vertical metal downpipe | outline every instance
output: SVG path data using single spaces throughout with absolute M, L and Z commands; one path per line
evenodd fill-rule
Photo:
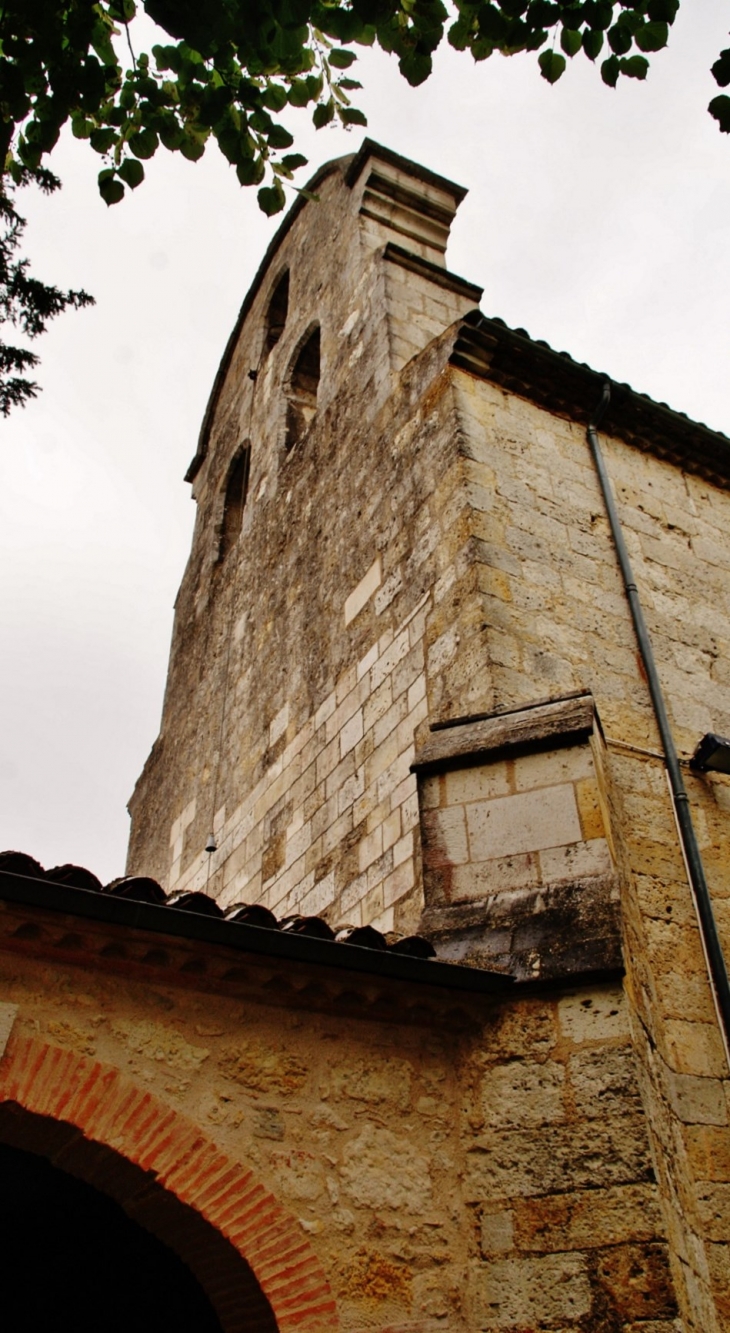
M 727 1061 L 730 1068 L 730 982 L 719 936 L 686 791 L 668 718 L 649 633 L 643 612 L 597 432 L 610 401 L 610 385 L 606 383 L 597 409 L 587 429 L 587 436 L 603 497 L 647 680 L 661 741 L 679 836 L 691 887 Z

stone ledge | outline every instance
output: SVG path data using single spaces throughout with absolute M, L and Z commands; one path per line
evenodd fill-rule
M 447 766 L 465 766 L 480 762 L 485 756 L 496 757 L 497 752 L 511 751 L 520 748 L 540 748 L 549 743 L 551 749 L 562 743 L 570 744 L 592 732 L 596 724 L 594 701 L 590 693 L 576 696 L 469 722 L 458 722 L 435 731 L 416 754 L 411 770 L 420 774 Z
M 426 908 L 420 924 L 436 945 L 439 958 L 491 969 L 508 968 L 516 980 L 569 978 L 622 968 L 619 903 L 615 875 L 609 874 L 573 882 L 508 893 L 498 893 L 483 901 Z
M 477 306 L 484 291 L 481 287 L 389 241 L 383 252 L 384 261 L 392 262 L 407 270 L 432 282 L 444 289 L 473 301 Z

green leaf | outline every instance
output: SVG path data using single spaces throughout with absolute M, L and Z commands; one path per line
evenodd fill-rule
M 122 23 L 126 23 L 130 21 L 135 17 L 136 9 L 135 0 L 109 0 L 108 7 L 108 12 L 111 18 Z
M 580 31 L 563 27 L 561 34 L 561 48 L 569 57 L 573 57 L 582 47 L 582 36 Z
M 177 72 L 179 65 L 177 48 L 157 44 L 152 47 L 152 53 L 158 70 L 163 71 L 170 69 Z
M 711 71 L 716 81 L 720 87 L 727 87 L 730 83 L 730 49 L 725 49 L 720 54 L 719 59 L 711 66 Z
M 304 107 L 313 99 L 306 80 L 302 79 L 295 79 L 291 84 L 288 91 L 287 98 L 290 104 L 295 107 Z
M 606 31 L 611 26 L 613 19 L 613 3 L 609 0 L 586 0 L 584 7 L 585 21 L 594 30 Z
M 157 132 L 150 128 L 145 128 L 131 135 L 129 139 L 129 146 L 132 152 L 137 158 L 148 159 L 153 156 L 159 144 L 159 140 Z
M 118 174 L 131 189 L 135 189 L 141 184 L 144 179 L 145 172 L 142 163 L 134 158 L 128 158 L 123 161 L 118 169 Z
M 270 147 L 280 149 L 285 149 L 291 147 L 294 141 L 293 136 L 283 126 L 274 124 L 269 130 L 267 136 Z
M 307 158 L 303 155 L 298 153 L 286 155 L 283 159 L 283 165 L 289 170 L 294 171 L 307 164 Z
M 104 154 L 108 152 L 115 142 L 117 136 L 115 130 L 111 128 L 97 128 L 91 132 L 89 137 L 91 146 L 97 153 Z
M 103 179 L 99 178 L 99 191 L 104 202 L 109 206 L 121 201 L 125 193 L 124 185 L 111 174 Z
M 240 184 L 244 186 L 258 185 L 263 179 L 265 175 L 265 166 L 263 161 L 259 158 L 247 158 L 240 161 L 236 167 L 236 174 Z
M 93 25 L 91 36 L 91 43 L 95 51 L 104 65 L 114 66 L 118 63 L 111 39 L 110 26 L 98 17 Z
M 583 32 L 582 40 L 584 52 L 591 61 L 595 61 L 603 46 L 604 38 L 603 31 L 586 28 Z
M 269 83 L 261 96 L 261 103 L 269 110 L 278 113 L 287 105 L 287 90 L 283 85 L 274 83 Z
M 617 18 L 617 24 L 625 29 L 633 35 L 643 26 L 645 21 L 643 11 L 643 6 L 639 5 L 632 7 L 626 7 L 622 9 Z
M 462 16 L 450 26 L 447 36 L 449 44 L 456 50 L 463 51 L 467 49 L 473 36 L 473 19 Z
M 269 217 L 281 211 L 285 204 L 285 193 L 280 181 L 277 179 L 271 187 L 262 187 L 258 192 L 257 196 L 261 210 Z
M 620 73 L 619 60 L 617 56 L 613 55 L 603 61 L 601 67 L 601 76 L 604 83 L 611 87 L 615 87 Z
M 90 138 L 94 127 L 92 121 L 86 120 L 82 113 L 77 113 L 72 116 L 72 130 L 73 136 L 79 139 L 86 139 Z
M 161 143 L 168 151 L 174 151 L 180 148 L 184 135 L 184 131 L 173 111 L 166 111 L 158 114 L 155 118 L 155 128 L 159 135 Z
M 356 125 L 367 126 L 367 119 L 363 112 L 355 108 L 347 107 L 339 110 L 339 119 L 346 125 Z
M 649 62 L 645 57 L 636 55 L 628 58 L 622 58 L 619 63 L 621 73 L 625 74 L 629 77 L 643 80 L 646 78 L 649 68 Z
M 188 130 L 184 132 L 179 145 L 179 150 L 186 159 L 192 161 L 197 161 L 202 157 L 205 151 L 205 139 L 198 134 L 194 134 L 192 131 Z
M 339 48 L 334 48 L 328 53 L 327 58 L 331 66 L 338 69 L 347 69 L 355 62 L 356 58 L 355 53 Z
M 634 39 L 640 50 L 650 52 L 661 50 L 667 45 L 669 34 L 669 29 L 666 22 L 651 22 L 644 25 L 635 32 Z
M 419 86 L 429 77 L 432 71 L 432 56 L 426 52 L 415 50 L 400 58 L 399 65 L 400 71 L 410 85 L 414 87 Z M 353 123 L 359 123 L 366 124 L 365 120 Z
M 561 12 L 559 6 L 550 0 L 531 0 L 528 11 L 528 22 L 539 28 L 550 27 L 558 21 Z
M 679 0 L 649 0 L 647 11 L 648 16 L 651 21 L 662 21 L 672 24 L 676 17 L 679 7 Z
M 316 129 L 322 128 L 333 121 L 335 114 L 335 106 L 334 102 L 331 98 L 327 103 L 320 103 L 314 110 L 312 118 L 314 125 Z
M 633 42 L 632 34 L 626 26 L 617 24 L 608 30 L 608 41 L 613 53 L 619 56 L 624 55 L 631 49 Z
M 710 101 L 708 108 L 709 112 L 718 123 L 721 132 L 730 134 L 730 96 L 722 94 L 717 96 Z
M 542 52 L 538 59 L 538 63 L 543 77 L 552 85 L 561 77 L 566 67 L 566 61 L 564 56 L 551 50 L 547 50 Z

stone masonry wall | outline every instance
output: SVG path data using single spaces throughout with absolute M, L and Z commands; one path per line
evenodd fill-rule
M 133 797 L 129 870 L 157 875 L 169 888 L 205 887 L 223 902 L 262 900 L 282 914 L 297 910 L 410 931 L 424 906 L 413 760 L 433 723 L 531 706 L 537 700 L 590 691 L 602 723 L 621 901 L 627 1025 L 615 1030 L 612 1008 L 593 1055 L 561 1014 L 601 1006 L 593 996 L 518 1004 L 502 1018 L 511 1041 L 492 1059 L 487 1022 L 460 1067 L 458 1096 L 468 1103 L 462 1167 L 440 1179 L 439 1192 L 471 1179 L 463 1199 L 480 1227 L 451 1240 L 439 1292 L 466 1290 L 466 1328 L 661 1333 L 673 1316 L 664 1276 L 655 1288 L 630 1246 L 661 1244 L 629 1221 L 650 1210 L 647 1148 L 618 1148 L 594 1108 L 609 1105 L 619 1127 L 630 1124 L 638 1085 L 647 1115 L 662 1212 L 685 1333 L 716 1333 L 730 1325 L 730 1141 L 728 1075 L 647 691 L 583 428 L 449 364 L 454 322 L 473 302 L 474 292 L 442 268 L 453 197 L 429 185 L 419 223 L 417 170 L 389 179 L 345 179 L 347 163 L 320 182 L 321 207 L 305 206 L 275 253 L 238 336 L 213 412 L 208 452 L 194 483 L 198 514 L 191 558 L 180 591 L 161 734 Z M 730 505 L 727 493 L 609 435 L 606 451 L 680 751 L 686 759 L 707 729 L 730 735 Z M 729 778 L 688 776 L 688 786 L 722 937 L 730 955 Z M 284 447 L 287 377 L 304 338 L 320 322 L 322 366 L 316 416 L 305 438 L 288 455 Z M 251 482 L 239 542 L 219 561 L 223 489 L 233 453 L 251 441 Z M 285 267 L 290 269 L 290 317 L 274 351 L 262 353 L 267 301 Z M 554 1303 L 538 1310 L 516 1295 L 518 1270 Z M 589 1245 L 583 1191 L 592 1191 L 600 1222 L 595 1248 Z M 479 1120 L 482 1077 L 505 1109 Z M 587 1099 L 577 1091 L 583 1054 L 598 1079 Z M 459 1328 L 451 1295 L 428 1318 Z M 421 268 L 387 252 L 392 245 L 412 250 Z M 551 1033 L 547 1046 L 531 1045 L 534 1023 Z M 369 1236 L 378 1234 L 379 1196 L 374 1193 Z M 212 827 L 219 847 L 211 859 L 202 851 Z M 516 1155 L 509 1171 L 490 1144 Z M 387 1125 L 398 1159 L 398 1117 Z
M 179 986 L 125 977 L 111 958 L 104 974 L 14 954 L 0 955 L 0 990 L 18 1012 L 0 1068 L 0 1100 L 10 1094 L 37 1109 L 59 1106 L 81 1128 L 98 1122 L 96 1087 L 106 1088 L 108 1122 L 117 1149 L 152 1163 L 150 1109 L 155 1104 L 168 1160 L 178 1132 L 192 1146 L 203 1136 L 243 1172 L 252 1172 L 312 1249 L 331 1289 L 342 1333 L 623 1333 L 676 1333 L 675 1305 L 621 987 L 612 986 L 494 1003 L 447 997 L 435 1004 L 425 987 L 423 1020 L 379 1022 L 352 1013 L 360 991 L 363 1014 L 379 983 L 313 972 L 308 988 L 333 994 L 329 1011 L 307 1009 L 305 977 L 281 977 L 279 966 L 246 961 L 262 986 L 260 999 L 197 990 L 192 976 Z M 226 1217 L 225 1179 L 209 1193 L 219 1215 Z M 184 1157 L 172 1173 L 182 1198 L 189 1192 Z M 336 996 L 346 985 L 350 1013 Z M 193 1130 L 173 1130 L 173 1114 Z M 69 1082 L 70 1056 L 81 1062 Z M 191 1147 L 189 1173 L 200 1169 Z
M 451 337 L 433 338 L 472 304 L 479 291 L 447 275 L 438 247 L 414 243 L 415 256 L 382 257 L 388 239 L 410 243 L 397 228 L 398 208 L 377 218 L 377 198 L 363 222 L 358 209 L 368 175 L 348 189 L 338 168 L 321 186 L 321 205 L 308 205 L 284 240 L 242 330 L 217 405 L 208 456 L 194 484 L 198 515 L 190 562 L 179 592 L 162 731 L 133 797 L 129 868 L 155 874 L 170 890 L 205 888 L 223 903 L 262 901 L 282 915 L 295 911 L 326 914 L 333 924 L 373 922 L 383 928 L 415 929 L 422 905 L 415 777 L 410 772 L 416 731 L 426 720 L 426 671 L 435 680 L 453 652 L 465 564 L 467 500 L 462 491 L 453 400 L 446 371 Z M 283 446 L 287 368 L 315 318 L 321 325 L 322 366 L 316 416 L 305 439 L 288 455 Z M 250 483 L 240 539 L 223 561 L 217 561 L 223 487 L 232 454 L 243 439 L 252 441 Z M 280 341 L 266 357 L 261 354 L 267 302 L 285 267 L 290 271 L 289 317 Z M 212 829 L 219 849 L 211 858 L 203 850 Z M 411 179 L 415 197 L 439 191 Z M 401 376 L 406 339 L 409 354 L 420 353 Z
M 474 549 L 496 708 L 516 708 L 541 696 L 585 689 L 592 691 L 607 738 L 607 767 L 618 802 L 618 828 L 628 866 L 622 889 L 627 990 L 682 1303 L 688 1328 L 706 1331 L 726 1327 L 730 1314 L 728 1074 L 685 869 L 681 855 L 651 707 L 583 428 L 554 416 L 461 371 L 455 376 L 467 469 L 472 478 Z M 689 758 L 704 731 L 730 732 L 730 693 L 724 664 L 730 651 L 730 499 L 725 492 L 608 437 L 604 446 L 680 752 Z M 687 773 L 687 784 L 726 956 L 730 955 L 730 844 L 727 837 L 730 781 L 720 775 L 703 778 Z

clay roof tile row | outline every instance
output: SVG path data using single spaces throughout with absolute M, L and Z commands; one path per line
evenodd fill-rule
M 224 910 L 213 898 L 202 892 L 177 892 L 168 896 L 157 881 L 147 876 L 120 876 L 104 886 L 94 873 L 84 867 L 71 864 L 60 865 L 47 870 L 33 857 L 18 851 L 0 852 L 0 871 L 109 896 L 195 914 L 275 931 L 421 959 L 435 958 L 436 952 L 430 941 L 419 935 L 401 936 L 393 932 L 386 934 L 371 926 L 355 926 L 345 924 L 333 929 L 323 917 L 297 914 L 278 919 L 273 912 L 261 904 L 236 903 Z

